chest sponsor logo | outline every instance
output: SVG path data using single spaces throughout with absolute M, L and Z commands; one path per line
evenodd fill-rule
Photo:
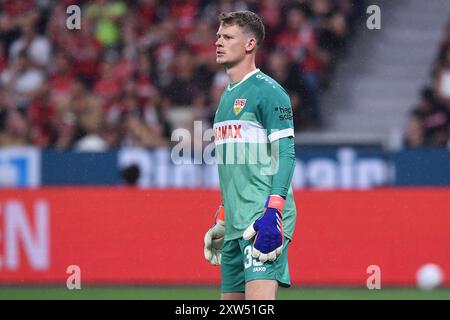
M 233 108 L 235 115 L 238 115 L 242 110 L 245 106 L 246 103 L 246 99 L 235 99 L 234 105 Z
M 242 125 L 225 125 L 218 127 L 214 128 L 214 136 L 216 141 L 217 141 L 229 138 L 237 139 L 242 138 L 241 131 L 241 129 Z

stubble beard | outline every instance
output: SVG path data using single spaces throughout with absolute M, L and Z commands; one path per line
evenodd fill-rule
M 238 65 L 238 61 L 230 61 L 218 62 L 217 60 L 215 61 L 226 69 L 230 69 L 234 67 L 237 63 Z

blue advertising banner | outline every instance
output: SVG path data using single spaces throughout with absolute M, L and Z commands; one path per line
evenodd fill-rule
M 9 147 L 5 148 L 0 148 L 0 187 L 36 187 L 41 185 L 41 153 L 39 149 L 31 147 Z
M 381 148 L 376 148 L 370 147 L 366 148 L 332 147 L 297 147 L 296 151 L 297 163 L 294 174 L 293 181 L 293 188 L 299 188 L 308 187 L 316 189 L 364 189 L 391 185 L 395 182 L 394 169 L 387 156 Z
M 133 184 L 140 187 L 169 188 L 219 188 L 219 182 L 216 164 L 208 164 L 204 161 L 187 163 L 175 164 L 170 149 L 164 148 L 150 150 L 135 148 L 128 148 L 96 153 L 65 151 L 41 150 L 34 148 L 0 148 L 0 187 L 27 187 L 63 185 L 116 185 Z M 294 188 L 328 189 L 367 189 L 386 186 L 450 186 L 450 152 L 442 149 L 423 149 L 388 152 L 380 148 L 368 147 L 296 147 L 297 162 L 292 182 Z
M 42 152 L 42 185 L 104 185 L 113 185 L 119 183 L 120 178 L 117 166 L 117 152 L 114 151 L 97 153 L 64 151 L 54 151 L 46 150 Z
M 417 150 L 404 150 L 392 153 L 390 156 L 395 165 L 396 177 L 395 184 L 402 186 L 450 186 L 450 152 L 442 149 L 423 149 Z
M 81 153 L 46 151 L 43 155 L 43 185 L 67 185 L 71 184 L 80 185 L 103 185 L 108 184 L 117 185 L 126 184 L 126 179 L 123 175 L 124 170 L 134 167 L 138 170 L 135 183 L 139 187 L 176 188 L 219 188 L 218 174 L 216 165 L 203 162 L 190 162 L 175 164 L 172 160 L 172 154 L 170 149 L 164 148 L 149 150 L 137 148 L 122 148 L 122 149 L 105 153 Z M 335 148 L 331 147 L 317 148 L 296 148 L 297 162 L 292 183 L 294 188 L 335 189 L 364 189 L 394 184 L 395 179 L 391 165 L 381 148 Z

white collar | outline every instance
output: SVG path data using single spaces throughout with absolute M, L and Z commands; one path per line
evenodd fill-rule
M 258 68 L 254 70 L 245 75 L 241 81 L 240 81 L 231 88 L 230 89 L 230 85 L 228 85 L 227 90 L 230 91 L 232 90 L 241 84 L 250 77 L 256 73 L 260 71 L 260 69 Z

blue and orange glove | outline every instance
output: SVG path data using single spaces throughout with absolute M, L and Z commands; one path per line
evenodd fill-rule
M 270 261 L 274 261 L 281 254 L 284 240 L 284 235 L 282 223 L 282 213 L 285 202 L 285 200 L 282 196 L 276 195 L 270 195 L 267 200 L 265 206 L 265 210 L 262 216 L 253 223 L 244 231 L 243 236 L 244 240 L 249 240 L 256 235 L 253 246 L 252 255 L 254 258 L 258 258 L 261 262 Z
M 224 212 L 225 210 L 223 205 L 220 205 L 217 210 L 215 216 L 215 223 L 207 232 L 204 237 L 204 253 L 205 259 L 209 262 L 214 265 L 221 265 L 221 254 L 224 241 L 225 231 Z

